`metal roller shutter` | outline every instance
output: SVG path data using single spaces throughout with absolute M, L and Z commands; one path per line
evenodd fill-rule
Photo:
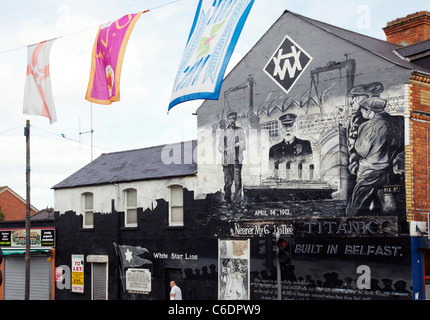
M 107 264 L 105 263 L 92 263 L 92 290 L 93 300 L 107 300 Z
M 9 256 L 5 258 L 4 294 L 4 300 L 24 300 L 25 296 L 25 257 L 21 256 Z M 38 257 L 32 256 L 30 262 L 30 300 L 50 300 L 51 276 L 51 264 L 47 260 L 46 256 Z

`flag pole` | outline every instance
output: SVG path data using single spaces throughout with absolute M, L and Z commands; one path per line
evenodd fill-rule
M 27 120 L 26 125 L 24 132 L 26 139 L 26 225 L 26 243 L 25 266 L 25 300 L 29 300 L 30 292 L 30 245 L 31 241 L 30 236 L 30 122 L 31 121 Z
M 94 133 L 93 126 L 93 110 L 92 101 L 91 104 L 91 120 L 90 118 L 91 124 L 91 163 L 93 160 L 93 131 Z

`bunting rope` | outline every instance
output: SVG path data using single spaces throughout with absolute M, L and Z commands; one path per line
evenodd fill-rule
M 84 32 L 93 29 L 98 28 L 103 24 L 99 24 L 94 26 L 79 30 L 64 34 L 45 41 L 55 40 L 54 39 L 62 38 L 77 34 L 78 33 Z M 4 51 L 0 51 L 0 55 L 6 53 L 23 49 L 36 44 L 40 43 L 41 42 L 36 42 L 36 43 L 28 45 L 18 47 L 11 49 L 6 50 Z M 182 1 L 180 0 L 175 0 L 146 10 L 148 12 L 170 5 L 177 2 Z

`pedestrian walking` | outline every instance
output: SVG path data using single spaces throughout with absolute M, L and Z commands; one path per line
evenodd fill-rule
M 180 288 L 176 285 L 175 281 L 171 281 L 170 284 L 171 289 L 170 294 L 170 300 L 182 300 L 182 292 Z

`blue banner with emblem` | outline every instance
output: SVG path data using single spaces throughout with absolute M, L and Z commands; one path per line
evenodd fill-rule
M 207 99 L 214 100 L 218 99 L 224 74 L 248 15 L 255 0 L 200 0 L 197 9 L 194 20 L 175 80 L 169 105 L 168 110 L 180 103 L 187 101 L 199 99 Z

